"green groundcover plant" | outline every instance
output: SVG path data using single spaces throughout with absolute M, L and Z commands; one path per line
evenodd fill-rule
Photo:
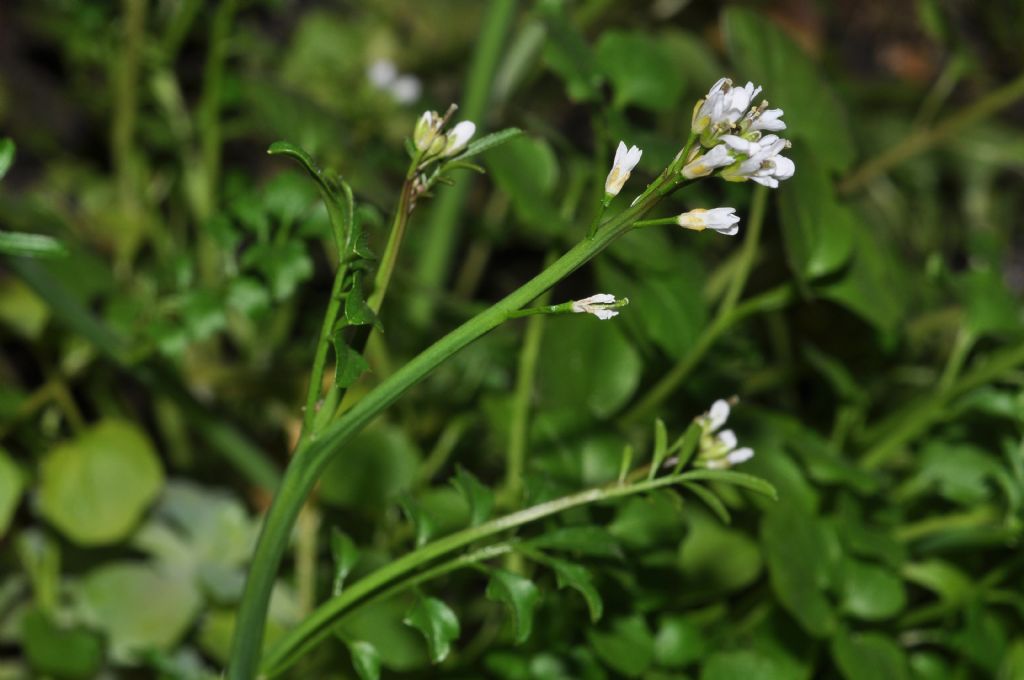
M 1021 211 L 1024 6 L 954 8 L 929 0 L 879 10 L 836 3 L 711 4 L 678 2 L 390 0 L 356 3 L 43 0 L 0 10 L 0 149 L 0 680 L 7 678 L 581 678 L 904 678 L 1024 678 L 1024 334 Z

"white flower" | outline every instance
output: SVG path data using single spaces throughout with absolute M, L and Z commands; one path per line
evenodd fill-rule
M 419 99 L 422 92 L 422 83 L 416 76 L 406 74 L 400 76 L 393 81 L 388 89 L 395 101 L 401 104 L 409 104 L 413 103 Z
M 475 133 L 476 129 L 475 123 L 468 121 L 463 121 L 455 125 L 448 134 L 448 140 L 443 152 L 443 155 L 450 157 L 460 153 L 466 146 Z
M 695 209 L 677 216 L 677 223 L 684 228 L 699 231 L 710 229 L 725 235 L 732 236 L 738 233 L 740 218 L 735 213 L 735 209 L 730 207 L 722 207 L 711 209 Z
M 692 179 L 709 175 L 716 169 L 722 167 L 731 165 L 736 159 L 725 144 L 719 144 L 707 152 L 693 159 L 683 168 L 681 172 L 684 177 L 688 179 Z
M 615 296 L 610 294 L 596 294 L 589 297 L 571 303 L 572 312 L 577 313 L 589 313 L 601 320 L 607 320 L 619 314 L 612 306 L 622 306 L 623 301 L 617 301 Z
M 748 447 L 737 448 L 738 442 L 736 435 L 732 430 L 720 430 L 727 421 L 731 410 L 729 402 L 720 398 L 714 402 L 708 412 L 702 416 L 698 420 L 704 430 L 701 438 L 699 463 L 709 469 L 727 469 L 751 459 L 754 455 L 754 451 Z
M 698 102 L 693 114 L 691 128 L 693 133 L 700 134 L 710 127 L 720 126 L 728 129 L 737 124 L 747 111 L 753 98 L 763 89 L 750 82 L 741 87 L 733 87 L 731 79 L 721 78 L 712 87 L 705 98 Z
M 774 188 L 778 187 L 779 182 L 792 177 L 795 171 L 795 165 L 792 160 L 779 154 L 790 145 L 789 141 L 772 134 L 768 134 L 757 142 L 758 149 L 734 168 L 723 171 L 722 177 L 730 181 L 744 181 L 749 179 L 768 187 Z
M 378 59 L 371 63 L 366 72 L 367 77 L 371 84 L 378 89 L 384 90 L 388 88 L 395 80 L 398 76 L 398 71 L 394 62 L 388 59 Z
M 744 462 L 748 461 L 754 457 L 754 451 L 749 447 L 742 447 L 729 452 L 723 457 L 705 461 L 705 466 L 709 469 L 727 469 Z
M 759 142 L 750 140 L 734 135 L 724 135 L 720 137 L 720 141 L 724 143 L 732 150 L 748 156 L 752 156 L 761 151 L 761 146 Z
M 706 417 L 707 420 L 706 425 L 710 432 L 715 432 L 721 428 L 727 421 L 731 411 L 731 407 L 728 401 L 724 399 L 718 399 L 712 404 Z
M 642 156 L 642 150 L 635 146 L 627 148 L 624 142 L 620 141 L 617 148 L 612 167 L 606 179 L 605 193 L 610 196 L 617 196 Z
M 771 109 L 764 109 L 760 108 L 754 109 L 749 117 L 751 121 L 750 130 L 759 131 L 778 131 L 786 129 L 786 124 L 780 119 L 784 112 L 781 108 Z
M 444 122 L 444 118 L 435 111 L 425 111 L 418 120 L 414 132 L 414 142 L 417 149 L 422 152 L 426 152 L 440 135 L 440 129 Z

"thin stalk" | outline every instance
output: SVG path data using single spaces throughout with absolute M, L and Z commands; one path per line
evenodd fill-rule
M 219 181 L 221 161 L 222 131 L 220 122 L 223 82 L 232 25 L 240 0 L 221 0 L 214 13 L 211 25 L 207 57 L 204 68 L 203 85 L 197 112 L 205 185 L 203 210 L 207 211 L 201 217 L 208 216 L 213 209 L 213 203 Z
M 386 245 L 376 272 L 372 291 L 367 300 L 367 304 L 375 313 L 379 313 L 397 262 L 398 255 L 402 244 L 411 212 L 411 201 L 417 161 L 414 160 L 406 176 Z
M 750 216 L 747 222 L 747 228 L 736 270 L 718 310 L 718 316 L 727 316 L 733 311 L 741 296 L 756 259 L 760 243 L 760 238 L 764 221 L 769 191 L 768 187 L 758 185 L 754 190 L 752 200 Z
M 115 65 L 114 107 L 111 126 L 111 152 L 116 173 L 120 202 L 124 205 L 137 204 L 134 139 L 138 109 L 138 82 L 142 49 L 145 36 L 145 25 L 147 5 L 146 0 L 123 0 L 123 44 Z
M 939 392 L 946 392 L 951 389 L 961 372 L 975 341 L 974 333 L 962 326 L 957 332 L 953 347 L 939 382 Z
M 347 267 L 343 262 L 339 262 L 335 276 L 315 352 L 307 393 L 301 438 L 313 432 L 314 424 L 322 391 L 323 376 L 332 341 L 331 338 L 341 304 L 342 296 L 342 287 L 347 274 Z
M 615 499 L 691 481 L 729 479 L 714 471 L 698 470 L 644 481 L 628 485 L 615 484 L 590 489 L 533 506 L 479 525 L 462 530 L 427 544 L 388 563 L 356 582 L 340 595 L 325 602 L 310 616 L 293 629 L 270 651 L 263 663 L 263 672 L 270 677 L 279 674 L 319 642 L 330 635 L 336 622 L 354 606 L 382 588 L 399 581 L 419 568 L 449 553 L 476 542 L 579 506 Z M 733 472 L 738 481 L 744 477 Z
M 231 680 L 252 680 L 256 675 L 270 593 L 297 514 L 327 463 L 339 452 L 339 448 L 382 411 L 393 403 L 407 390 L 458 351 L 506 321 L 510 313 L 522 307 L 583 265 L 631 228 L 632 223 L 649 211 L 661 198 L 653 195 L 609 220 L 593 239 L 587 239 L 577 244 L 548 268 L 505 298 L 460 326 L 433 344 L 381 383 L 337 420 L 297 450 L 288 467 L 277 495 L 267 515 L 248 575 L 245 592 L 240 606 L 227 676 Z
M 466 89 L 461 104 L 461 116 L 476 123 L 483 129 L 493 83 L 506 38 L 514 22 L 517 0 L 492 0 L 485 15 L 470 67 Z M 457 235 L 458 216 L 468 196 L 473 181 L 468 177 L 439 196 L 433 208 L 430 221 L 426 224 L 414 276 L 419 288 L 425 290 L 441 290 L 448 273 Z M 412 297 L 409 312 L 411 321 L 417 325 L 425 325 L 431 316 L 434 300 L 430 295 L 418 294 Z
M 968 126 L 992 115 L 1007 107 L 1024 96 L 1024 73 L 1014 80 L 950 116 L 932 127 L 913 132 L 899 142 L 863 164 L 840 183 L 838 189 L 841 194 L 849 194 L 861 188 L 875 177 L 916 155 L 927 150 Z
M 506 464 L 506 478 L 502 495 L 512 508 L 518 506 L 522 495 L 529 424 L 530 405 L 535 383 L 536 369 L 545 320 L 545 315 L 538 315 L 528 319 L 518 359 L 516 382 L 510 414 Z M 550 296 L 550 289 L 538 300 L 542 306 L 546 304 Z M 545 260 L 545 266 L 550 266 L 554 260 L 554 253 L 549 253 Z

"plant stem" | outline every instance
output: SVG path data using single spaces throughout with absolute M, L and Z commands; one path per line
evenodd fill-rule
M 519 355 L 515 388 L 509 421 L 509 434 L 507 447 L 506 478 L 502 496 L 511 508 L 519 505 L 522 493 L 529 423 L 530 406 L 534 388 L 537 364 L 545 320 L 545 315 L 541 314 L 530 318 L 527 322 Z M 545 268 L 554 262 L 555 254 L 550 252 L 545 258 Z M 543 307 L 550 298 L 550 289 L 538 301 Z
M 145 24 L 147 9 L 147 0 L 123 0 L 123 44 L 115 65 L 115 87 L 111 134 L 111 152 L 117 180 L 119 197 L 122 206 L 137 204 L 137 185 L 135 167 L 134 138 L 138 108 L 138 83 L 141 54 L 145 37 Z
M 911 133 L 899 143 L 892 146 L 863 164 L 840 183 L 838 189 L 841 194 L 849 194 L 861 188 L 872 179 L 919 153 L 929 149 L 967 126 L 990 116 L 1005 108 L 1024 96 L 1024 73 L 1014 80 L 948 117 L 934 126 Z
M 319 337 L 317 343 L 307 394 L 300 442 L 313 431 L 318 405 L 322 391 L 323 376 L 330 347 L 332 342 L 331 338 L 341 304 L 342 287 L 347 274 L 347 267 L 343 262 L 339 261 Z
M 298 512 L 321 472 L 340 447 L 377 415 L 456 352 L 506 321 L 510 312 L 517 310 L 586 263 L 629 229 L 632 223 L 656 205 L 661 197 L 652 195 L 631 208 L 609 219 L 593 238 L 584 240 L 571 249 L 548 268 L 505 298 L 460 326 L 433 344 L 375 388 L 343 415 L 298 449 L 287 468 L 281 486 L 266 518 L 250 569 L 243 598 L 240 606 L 227 676 L 230 680 L 252 680 L 256 675 L 270 592 Z
M 471 63 L 467 86 L 461 104 L 461 117 L 476 122 L 481 129 L 485 127 L 486 112 L 494 78 L 506 38 L 515 18 L 516 0 L 492 0 L 483 21 L 480 34 Z M 414 278 L 419 288 L 425 290 L 441 290 L 449 269 L 457 235 L 458 217 L 472 185 L 471 178 L 467 177 L 439 196 L 431 213 L 431 218 L 425 227 Z M 412 296 L 409 311 L 410 320 L 417 325 L 425 325 L 431 316 L 434 300 L 430 295 L 417 294 Z
M 397 262 L 398 255 L 402 244 L 411 212 L 411 199 L 413 188 L 413 181 L 415 177 L 417 160 L 411 164 L 404 183 L 386 245 L 375 275 L 372 291 L 366 302 L 374 313 L 379 313 Z
M 425 564 L 467 545 L 575 507 L 610 500 L 690 481 L 713 480 L 730 480 L 761 492 L 772 493 L 765 483 L 740 473 L 729 473 L 725 475 L 718 471 L 698 470 L 625 485 L 616 483 L 602 487 L 593 488 L 530 507 L 476 526 L 467 528 L 427 544 L 381 567 L 358 581 L 340 595 L 327 601 L 289 633 L 273 648 L 264 661 L 263 670 L 269 676 L 279 674 L 318 642 L 328 636 L 339 618 L 355 605 L 376 591 L 397 581 Z
M 736 270 L 718 310 L 717 315 L 723 317 L 731 314 L 741 296 L 754 264 L 759 247 L 761 234 L 765 216 L 769 191 L 768 187 L 758 185 L 754 190 L 752 199 L 750 216 L 747 222 L 747 229 L 743 243 L 739 261 L 736 266 Z

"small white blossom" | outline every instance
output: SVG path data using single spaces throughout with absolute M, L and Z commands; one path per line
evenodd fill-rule
M 748 179 L 772 188 L 778 187 L 779 182 L 792 177 L 795 171 L 795 165 L 792 160 L 779 154 L 791 145 L 788 141 L 770 133 L 757 142 L 757 150 L 751 155 L 736 166 L 722 173 L 723 178 L 730 181 L 744 181 Z
M 709 469 L 727 469 L 744 462 L 748 461 L 754 457 L 754 451 L 748 447 L 743 447 L 727 453 L 724 457 L 707 460 L 704 466 Z
M 601 293 L 603 294 L 596 294 L 586 298 L 572 302 L 571 306 L 573 313 L 589 313 L 601 320 L 608 320 L 619 314 L 611 305 L 621 306 L 621 301 L 617 301 L 614 295 Z
M 414 132 L 414 142 L 416 147 L 419 151 L 424 152 L 428 150 L 440 136 L 440 130 L 445 120 L 435 111 L 425 111 L 418 120 Z
M 754 141 L 734 135 L 724 135 L 720 137 L 720 141 L 724 143 L 733 151 L 749 156 L 753 156 L 761 151 L 761 146 L 758 141 Z
M 388 89 L 395 101 L 401 104 L 411 104 L 419 100 L 422 92 L 422 84 L 419 78 L 413 75 L 405 74 L 400 76 L 393 81 Z
M 699 134 L 711 127 L 722 127 L 728 129 L 737 124 L 746 113 L 750 106 L 752 99 L 763 89 L 750 82 L 741 87 L 734 87 L 731 80 L 727 78 L 721 78 L 712 87 L 705 98 L 699 102 L 695 108 L 692 120 L 691 129 L 695 134 Z
M 718 399 L 712 404 L 706 417 L 707 419 L 706 425 L 710 432 L 715 432 L 721 428 L 727 421 L 731 411 L 731 407 L 728 401 L 724 399 Z
M 758 108 L 753 111 L 750 117 L 751 122 L 750 126 L 750 130 L 759 131 L 778 131 L 786 129 L 786 123 L 780 119 L 783 114 L 783 110 L 779 108 L 773 109 L 764 109 Z
M 620 141 L 617 148 L 612 167 L 606 179 L 605 193 L 610 196 L 617 196 L 642 156 L 642 150 L 635 146 L 627 148 L 624 142 Z
M 443 152 L 445 156 L 450 157 L 459 153 L 465 148 L 469 141 L 474 136 L 476 129 L 476 124 L 470 121 L 463 121 L 454 126 L 447 136 L 448 140 Z
M 726 145 L 719 144 L 707 152 L 691 160 L 681 171 L 682 175 L 688 179 L 703 177 L 711 174 L 715 169 L 729 165 L 735 162 L 735 157 Z
M 754 455 L 754 451 L 748 447 L 737 448 L 738 440 L 733 430 L 720 430 L 725 424 L 728 419 L 731 408 L 728 401 L 720 399 L 714 402 L 708 412 L 698 419 L 703 429 L 700 446 L 699 464 L 709 469 L 726 469 L 750 460 Z
M 382 90 L 387 89 L 395 80 L 398 76 L 398 71 L 394 62 L 388 59 L 377 59 L 371 63 L 366 72 L 368 80 L 375 87 Z
M 684 228 L 699 231 L 710 229 L 725 235 L 732 236 L 738 233 L 740 218 L 735 213 L 735 209 L 730 207 L 722 207 L 710 209 L 695 209 L 677 216 L 677 223 Z

